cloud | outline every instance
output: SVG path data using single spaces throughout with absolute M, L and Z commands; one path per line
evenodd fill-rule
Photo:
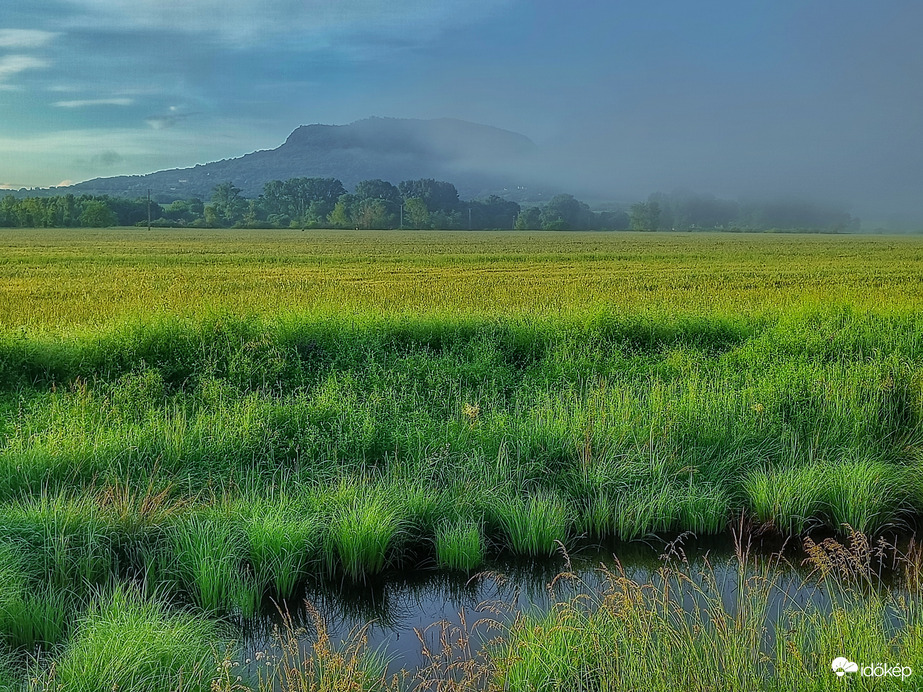
M 120 97 L 118 98 L 84 99 L 80 100 L 68 100 L 55 102 L 53 105 L 56 107 L 67 108 L 77 108 L 108 105 L 119 106 L 129 106 L 133 104 L 134 100 L 130 98 Z
M 46 60 L 27 55 L 13 54 L 0 57 L 0 83 L 26 70 L 33 69 L 39 69 L 48 67 L 51 64 Z
M 55 32 L 51 32 L 39 30 L 19 29 L 0 29 L 0 48 L 25 49 L 43 47 L 59 34 Z
M 90 162 L 94 165 L 105 167 L 111 167 L 123 162 L 124 158 L 118 152 L 111 150 L 107 150 L 90 158 Z
M 185 113 L 174 113 L 166 115 L 152 116 L 143 120 L 151 129 L 158 130 L 162 130 L 171 128 L 188 117 L 193 114 Z M 175 108 L 171 106 L 171 111 Z
M 470 20 L 510 4 L 513 0 L 446 0 L 436 3 L 426 0 L 396 0 L 386 3 L 375 0 L 273 0 L 263 3 L 254 3 L 249 0 L 66 0 L 77 11 L 68 21 L 69 25 L 81 28 L 105 27 L 116 30 L 163 30 L 184 33 L 203 33 L 222 40 L 256 43 L 281 37 L 301 42 L 351 34 L 398 35 L 405 39 L 433 37 L 421 27 L 433 28 L 455 26 L 464 18 Z M 311 48 L 310 42 L 301 47 Z

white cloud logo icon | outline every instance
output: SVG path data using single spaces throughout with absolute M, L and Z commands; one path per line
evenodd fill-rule
M 838 677 L 842 677 L 847 673 L 855 673 L 859 671 L 859 665 L 850 661 L 844 657 L 839 657 L 834 659 L 831 665 L 832 669 Z

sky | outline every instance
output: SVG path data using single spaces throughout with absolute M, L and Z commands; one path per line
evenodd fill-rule
M 564 191 L 591 191 L 598 198 L 633 201 L 656 191 L 689 190 L 731 198 L 799 197 L 839 205 L 859 216 L 893 224 L 923 222 L 923 4 L 916 0 L 697 0 L 640 0 L 599 3 L 540 0 L 299 0 L 0 0 L 0 187 L 48 186 L 100 177 L 189 166 L 278 146 L 299 124 L 343 124 L 371 116 L 424 118 L 453 117 L 522 132 L 550 154 L 549 172 Z

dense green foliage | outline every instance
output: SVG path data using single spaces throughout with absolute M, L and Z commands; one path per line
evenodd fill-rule
M 87 195 L 76 196 L 72 194 L 49 197 L 27 197 L 20 200 L 9 194 L 0 199 L 0 227 L 25 228 L 37 227 L 46 228 L 62 228 L 79 227 L 98 228 L 119 225 L 135 225 L 147 219 L 147 200 L 131 200 L 107 196 L 95 197 Z M 161 207 L 154 202 L 151 213 L 157 218 L 161 213 Z
M 259 196 L 248 200 L 230 180 L 214 186 L 209 205 L 198 199 L 152 201 L 104 196 L 16 197 L 8 194 L 0 203 L 0 227 L 29 228 L 103 227 L 153 224 L 157 227 L 232 228 L 294 228 L 487 230 L 656 230 L 811 231 L 834 232 L 859 230 L 859 220 L 841 211 L 799 201 L 735 202 L 692 193 L 654 194 L 626 210 L 620 207 L 597 213 L 569 194 L 556 194 L 547 203 L 524 206 L 492 194 L 481 199 L 461 200 L 453 183 L 430 179 L 404 180 L 397 186 L 380 179 L 360 181 L 350 194 L 337 178 L 300 178 L 268 181 Z
M 135 692 L 161 692 L 165 690 L 181 690 L 185 692 L 209 692 L 214 675 L 215 646 L 220 636 L 220 627 L 201 616 L 171 609 L 159 599 L 145 598 L 130 587 L 118 586 L 110 593 L 96 598 L 80 621 L 75 635 L 62 651 L 49 671 L 35 679 L 42 690 L 68 692 L 100 692 L 111 690 L 131 690 Z

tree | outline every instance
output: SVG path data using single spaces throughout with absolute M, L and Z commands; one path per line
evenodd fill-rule
M 630 228 L 630 219 L 628 213 L 622 210 L 615 211 L 602 211 L 597 214 L 598 222 L 598 228 L 601 230 L 625 230 Z
M 0 226 L 9 227 L 18 226 L 18 208 L 19 204 L 17 199 L 13 195 L 8 194 L 0 202 Z
M 402 181 L 398 186 L 401 195 L 405 201 L 414 198 L 421 199 L 430 212 L 442 211 L 449 212 L 459 208 L 459 197 L 457 189 L 453 184 L 442 181 L 437 181 L 431 178 Z
M 76 225 L 78 219 L 75 196 L 72 194 L 68 194 L 62 197 L 58 197 L 56 201 L 56 217 L 57 225 L 61 227 L 70 227 Z
M 355 197 L 349 194 L 345 194 L 340 196 L 334 207 L 328 216 L 328 220 L 331 226 L 335 228 L 351 228 L 355 227 L 353 216 L 353 208 L 355 205 Z
M 229 182 L 224 182 L 214 187 L 212 195 L 212 206 L 217 221 L 226 227 L 230 227 L 240 221 L 247 208 L 247 202 L 240 196 L 241 190 Z
M 472 214 L 472 228 L 481 229 L 497 229 L 508 230 L 514 226 L 520 212 L 520 204 L 512 202 L 495 195 L 490 195 L 485 201 L 474 201 L 469 203 Z
M 356 224 L 358 228 L 367 230 L 372 229 L 385 229 L 393 226 L 392 220 L 394 216 L 389 213 L 386 205 L 382 199 L 365 198 L 359 201 L 357 207 L 355 215 Z
M 340 196 L 347 192 L 340 181 L 334 178 L 307 178 L 303 177 L 281 181 L 277 180 L 266 183 L 261 198 L 263 208 L 267 216 L 289 217 L 293 223 L 305 225 L 320 225 L 331 212 Z
M 631 227 L 632 230 L 656 230 L 659 228 L 661 211 L 658 203 L 654 201 L 637 203 L 631 206 L 629 214 Z
M 98 200 L 90 200 L 85 203 L 80 218 L 81 226 L 88 227 L 108 227 L 116 225 L 118 220 L 114 211 L 112 211 L 106 203 Z
M 205 205 L 203 213 L 205 226 L 211 228 L 218 227 L 221 221 L 221 220 L 214 204 L 208 204 L 210 205 Z
M 262 221 L 260 212 L 261 212 L 256 200 L 251 199 L 248 203 L 247 208 L 242 221 L 243 226 L 247 228 L 256 228 L 260 226 Z
M 587 205 L 568 194 L 560 194 L 553 197 L 542 211 L 542 228 L 548 230 L 583 230 L 592 227 L 595 218 Z
M 516 230 L 537 230 L 541 228 L 541 207 L 528 207 L 521 210 L 516 219 L 515 226 Z
M 397 187 L 389 182 L 379 179 L 361 180 L 356 186 L 354 194 L 359 200 L 368 199 L 374 199 L 381 200 L 394 206 L 394 208 L 398 208 L 403 200 Z
M 658 203 L 660 210 L 658 229 L 674 230 L 707 229 L 726 227 L 736 224 L 740 209 L 736 202 L 718 199 L 711 195 L 702 195 L 684 190 L 677 190 L 669 194 L 658 192 L 649 196 L 648 203 Z
M 405 226 L 414 229 L 423 229 L 430 228 L 431 216 L 426 204 L 422 198 L 412 197 L 404 200 L 404 212 L 403 217 Z
M 449 230 L 450 229 L 460 229 L 466 227 L 463 222 L 462 214 L 460 210 L 447 211 L 439 210 L 430 214 L 430 228 Z
M 193 201 L 189 200 L 177 200 L 163 208 L 163 219 L 175 222 L 180 225 L 185 225 L 191 223 L 199 214 L 194 213 Z
M 403 202 L 399 190 L 389 182 L 378 179 L 360 181 L 356 186 L 355 195 L 359 205 L 354 212 L 354 217 L 358 226 L 362 228 L 391 228 L 397 225 L 396 220 Z M 379 207 L 385 211 L 379 213 Z

